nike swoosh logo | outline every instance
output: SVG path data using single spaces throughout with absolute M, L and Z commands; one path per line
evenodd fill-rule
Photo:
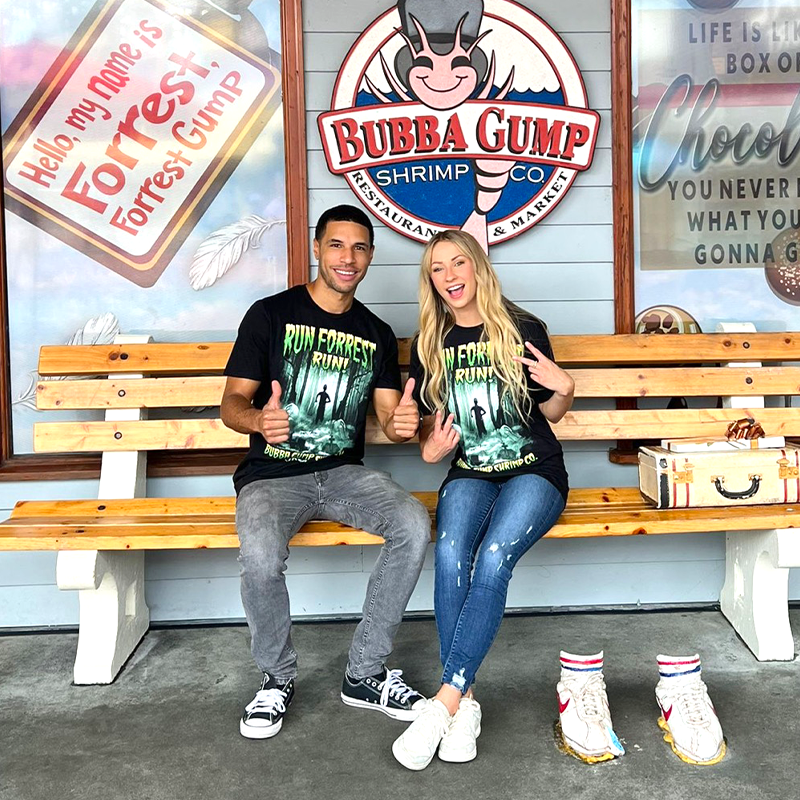
M 669 721 L 669 719 L 672 713 L 674 707 L 672 704 L 669 708 L 670 709 L 665 709 L 662 705 L 662 710 L 665 721 Z
M 564 712 L 568 706 L 570 701 L 570 697 L 564 702 L 562 702 L 559 697 L 559 707 L 560 713 Z

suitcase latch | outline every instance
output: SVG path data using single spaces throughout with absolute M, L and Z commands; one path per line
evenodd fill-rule
M 694 465 L 692 463 L 686 462 L 683 470 L 677 470 L 673 471 L 673 482 L 676 484 L 688 484 L 693 483 L 693 469 Z
M 790 461 L 786 458 L 782 458 L 777 461 L 779 468 L 779 479 L 797 479 L 800 475 L 800 470 L 797 466 L 791 467 L 789 465 Z

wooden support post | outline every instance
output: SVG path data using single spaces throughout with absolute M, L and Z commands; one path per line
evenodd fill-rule
M 723 408 L 765 408 L 765 400 L 763 396 L 724 396 L 722 399 Z M 717 332 L 733 333 L 756 333 L 756 329 L 754 323 L 742 323 L 722 322 L 717 324 L 716 329 Z M 742 361 L 725 364 L 729 367 L 749 367 L 758 368 L 762 367 L 762 363 L 758 361 L 748 362 L 740 362 Z

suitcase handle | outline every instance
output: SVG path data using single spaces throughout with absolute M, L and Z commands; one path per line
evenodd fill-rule
M 750 487 L 740 492 L 733 492 L 724 488 L 724 477 L 715 477 L 714 484 L 719 494 L 728 499 L 734 500 L 739 499 L 746 499 L 754 496 L 758 491 L 760 487 L 761 475 L 753 475 L 751 478 L 751 483 Z

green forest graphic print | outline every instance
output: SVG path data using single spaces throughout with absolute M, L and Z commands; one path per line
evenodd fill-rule
M 454 422 L 460 432 L 463 457 L 456 461 L 457 467 L 485 472 L 501 472 L 518 468 L 536 461 L 533 444 L 526 425 L 522 421 L 508 392 L 501 395 L 498 380 L 491 362 L 491 348 L 488 342 L 470 342 L 443 350 L 449 387 L 449 409 L 455 416 Z
M 283 390 L 282 403 L 290 418 L 290 440 L 277 446 L 266 444 L 266 454 L 274 458 L 305 462 L 335 456 L 354 446 L 359 417 L 365 412 L 369 397 L 369 387 L 373 378 L 376 344 L 353 334 L 316 326 L 287 323 L 284 330 L 282 354 L 283 358 L 280 382 Z

